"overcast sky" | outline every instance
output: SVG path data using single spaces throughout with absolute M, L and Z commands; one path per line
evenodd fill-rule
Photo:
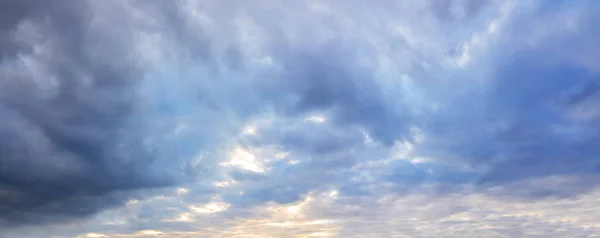
M 0 236 L 8 238 L 33 237 L 518 237 L 592 237 L 600 235 L 600 30 L 600 2 L 591 0 L 289 0 L 1 0 L 0 11 Z

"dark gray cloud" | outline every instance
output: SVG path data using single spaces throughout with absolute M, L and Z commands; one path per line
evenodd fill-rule
M 168 185 L 169 181 L 159 178 L 149 170 L 154 156 L 143 143 L 143 134 L 138 133 L 143 125 L 135 116 L 138 100 L 136 87 L 144 76 L 132 46 L 134 39 L 123 9 L 112 9 L 115 5 L 81 1 L 2 1 L 0 9 L 0 119 L 3 123 L 0 127 L 0 225 L 17 225 L 25 223 L 46 222 L 88 215 L 110 206 L 121 204 L 128 195 L 119 193 L 133 190 Z

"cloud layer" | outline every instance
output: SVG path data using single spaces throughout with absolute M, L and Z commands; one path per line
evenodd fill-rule
M 44 223 L 48 225 L 12 229 L 9 237 L 22 232 L 94 237 L 151 235 L 181 237 L 200 235 L 222 237 L 247 234 L 350 237 L 439 235 L 482 236 L 590 235 L 596 228 L 579 213 L 562 220 L 550 210 L 568 206 L 575 210 L 592 211 L 600 166 L 598 92 L 598 18 L 593 11 L 597 4 L 589 1 L 482 1 L 460 0 L 428 1 L 265 1 L 260 4 L 234 1 L 60 1 L 50 4 L 45 1 L 3 3 L 0 26 L 0 160 L 0 226 Z M 64 220 L 85 222 L 79 226 L 62 224 Z M 534 201 L 538 206 L 523 208 Z

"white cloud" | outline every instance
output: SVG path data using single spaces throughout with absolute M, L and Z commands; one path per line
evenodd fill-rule
M 316 114 L 318 115 L 313 115 L 306 118 L 305 120 L 310 121 L 310 122 L 319 124 L 323 123 L 328 119 L 325 116 Z
M 235 147 L 230 154 L 230 160 L 221 164 L 223 166 L 233 166 L 241 168 L 256 173 L 264 173 L 266 169 L 262 163 L 258 160 L 257 160 L 256 156 L 247 150 L 241 147 Z
M 194 205 L 190 206 L 190 209 L 194 212 L 200 214 L 209 214 L 222 212 L 228 209 L 230 205 L 226 203 L 220 202 L 212 202 L 207 204 L 201 205 Z

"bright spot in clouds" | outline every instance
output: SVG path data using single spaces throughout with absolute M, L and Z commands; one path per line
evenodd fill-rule
M 257 173 L 262 173 L 265 171 L 262 165 L 257 161 L 255 156 L 251 153 L 245 149 L 240 147 L 235 147 L 230 154 L 230 160 L 227 162 L 221 164 L 224 166 L 233 166 L 238 167 L 245 170 L 251 171 Z
M 308 121 L 319 124 L 323 123 L 327 120 L 325 116 L 321 115 L 312 115 L 305 119 Z
M 102 234 L 96 233 L 89 233 L 87 234 L 83 237 L 96 238 L 103 237 L 107 237 L 107 236 Z
M 176 193 L 182 195 L 180 194 L 185 194 L 189 193 L 189 190 L 185 188 L 178 188 L 176 191 Z
M 153 236 L 165 234 L 163 232 L 155 230 L 145 230 L 137 232 L 137 233 L 141 235 L 146 235 Z
M 228 209 L 230 205 L 225 203 L 219 202 L 212 202 L 207 204 L 199 206 L 194 205 L 190 206 L 191 210 L 197 213 L 203 214 L 207 214 L 216 213 L 224 211 Z
M 295 215 L 299 213 L 300 211 L 300 206 L 292 206 L 287 208 L 287 212 L 292 215 Z
M 229 186 L 236 183 L 234 182 L 236 181 L 219 181 L 221 182 L 216 182 L 215 185 L 217 187 L 225 187 Z
M 244 130 L 244 134 L 247 135 L 256 135 L 256 128 L 253 126 L 247 126 Z

